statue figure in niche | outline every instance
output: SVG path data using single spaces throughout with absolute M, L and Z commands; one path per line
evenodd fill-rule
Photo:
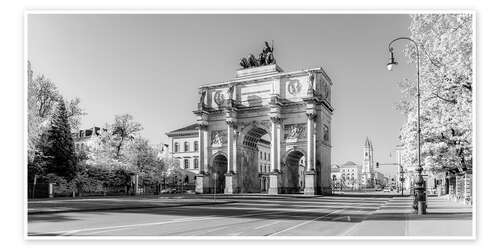
M 232 85 L 228 88 L 227 93 L 227 99 L 231 100 L 232 98 L 233 100 L 234 85 Z
M 200 94 L 199 107 L 204 107 L 205 103 L 205 98 L 207 91 L 208 90 L 203 89 L 199 92 L 201 92 Z

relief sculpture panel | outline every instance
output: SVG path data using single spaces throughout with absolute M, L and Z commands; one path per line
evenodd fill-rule
M 306 138 L 306 123 L 301 123 L 299 124 L 288 124 L 284 126 L 285 132 L 285 140 L 295 140 L 302 139 Z
M 227 131 L 225 130 L 217 130 L 211 132 L 211 145 L 215 146 L 219 146 L 225 144 L 227 141 Z

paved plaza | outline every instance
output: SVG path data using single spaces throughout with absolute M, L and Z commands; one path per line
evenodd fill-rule
M 218 195 L 215 200 L 209 195 L 96 198 L 92 199 L 58 199 L 29 201 L 28 236 L 35 236 L 472 236 L 472 207 L 437 197 L 429 197 L 428 214 L 423 216 L 416 216 L 410 208 L 412 200 L 408 197 L 399 197 L 394 194 L 378 194 L 344 194 L 337 196 L 313 196 L 307 197 L 296 195 L 269 196 L 265 195 Z

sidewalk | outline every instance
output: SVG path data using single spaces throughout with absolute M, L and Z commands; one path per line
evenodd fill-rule
M 472 237 L 473 224 L 472 223 L 472 207 L 467 205 L 437 197 L 429 197 L 428 200 L 427 214 L 423 215 L 416 215 L 411 206 L 413 201 L 413 197 L 394 197 L 379 209 L 365 219 L 351 230 L 345 234 L 349 236 L 439 236 L 468 236 Z
M 65 212 L 101 211 L 110 210 L 136 209 L 145 208 L 175 207 L 188 206 L 195 206 L 232 203 L 232 201 L 215 200 L 207 198 L 166 197 L 162 196 L 153 197 L 127 196 L 125 197 L 82 198 L 70 199 L 48 199 L 32 200 L 28 202 L 28 214 L 54 213 Z

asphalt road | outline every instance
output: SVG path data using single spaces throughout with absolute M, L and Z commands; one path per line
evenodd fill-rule
M 28 235 L 33 236 L 200 236 L 336 236 L 347 235 L 361 222 L 389 201 L 391 197 L 382 195 L 373 197 L 346 196 L 342 197 L 316 197 L 308 198 L 294 197 L 234 199 L 232 203 L 216 204 L 193 206 L 183 206 L 148 208 L 143 208 L 97 211 L 90 211 L 32 214 L 28 215 Z

